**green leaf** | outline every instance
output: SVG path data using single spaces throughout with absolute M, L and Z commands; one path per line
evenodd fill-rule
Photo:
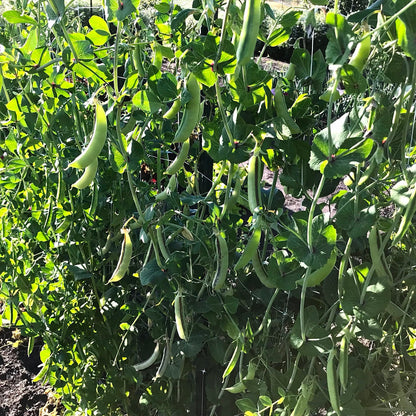
M 291 60 L 289 61 L 295 65 L 295 71 L 297 78 L 304 79 L 308 77 L 310 73 L 310 63 L 311 57 L 310 53 L 306 50 L 302 48 L 295 48 L 292 54 Z
M 157 81 L 157 90 L 159 95 L 165 99 L 168 100 L 176 99 L 177 95 L 178 97 L 177 82 L 175 77 L 173 74 L 167 73 L 169 74 L 163 74 L 161 78 Z
M 83 60 L 93 60 L 94 56 L 91 44 L 84 34 L 80 33 L 69 33 L 69 37 L 71 41 L 78 59 Z
M 100 16 L 94 15 L 89 19 L 89 23 L 91 27 L 91 28 L 100 33 L 103 35 L 106 34 L 110 35 L 111 34 L 108 26 L 106 21 L 102 18 Z
M 302 12 L 299 10 L 291 10 L 287 9 L 284 14 L 280 16 L 280 25 L 285 28 L 293 28 L 296 24 L 302 15 Z
M 111 154 L 110 161 L 113 169 L 120 174 L 124 172 L 125 166 L 126 164 L 124 158 L 122 154 L 114 144 L 112 142 L 111 147 Z
M 264 395 L 259 397 L 259 402 L 263 408 L 265 408 L 273 406 L 273 402 L 269 396 L 264 396 Z
M 140 272 L 140 281 L 143 286 L 149 285 L 154 286 L 158 284 L 167 279 L 166 273 L 160 269 L 155 259 L 150 260 Z
M 298 221 L 298 227 L 290 235 L 287 241 L 287 246 L 299 262 L 316 270 L 323 266 L 327 261 L 331 255 L 336 238 L 336 232 L 334 226 L 325 226 L 322 215 L 314 218 L 312 228 L 312 252 L 308 247 L 306 234 L 307 230 L 306 221 Z
M 8 150 L 12 153 L 14 153 L 17 149 L 18 145 L 16 140 L 16 136 L 15 135 L 14 130 L 11 130 L 7 136 L 5 140 L 5 144 Z
M 91 273 L 87 270 L 86 269 L 84 265 L 75 265 L 67 264 L 67 267 L 69 271 L 74 277 L 75 280 L 78 281 L 92 278 L 93 277 L 92 273 Z
M 255 404 L 251 399 L 247 398 L 242 398 L 244 399 L 237 399 L 235 403 L 236 405 L 243 413 L 248 412 L 256 412 L 257 410 L 257 408 Z
M 327 352 L 332 348 L 332 342 L 329 336 L 329 332 L 318 324 L 320 319 L 318 310 L 315 306 L 311 305 L 304 309 L 304 322 L 306 339 L 303 341 L 301 334 L 300 317 L 299 314 L 294 325 L 290 333 L 290 342 L 293 348 L 297 349 L 304 355 L 308 357 L 315 357 Z
M 136 11 L 140 3 L 140 0 L 104 0 L 104 5 L 105 9 L 106 19 L 109 22 L 114 22 L 115 20 L 122 21 L 128 17 L 132 13 Z
M 105 32 L 101 31 L 91 30 L 93 31 L 88 32 L 86 36 L 88 40 L 90 40 L 94 45 L 95 46 L 101 46 L 105 44 L 109 38 L 110 35 Z
M 367 88 L 367 81 L 360 72 L 354 67 L 345 63 L 340 72 L 342 84 L 344 89 L 347 94 L 357 94 L 365 92 Z
M 98 66 L 95 62 L 91 60 L 92 61 L 85 61 L 78 63 L 74 64 L 72 68 L 73 70 L 79 77 L 88 79 L 91 82 L 95 82 L 99 83 L 108 81 L 112 78 Z
M 397 53 L 395 53 L 389 63 L 384 73 L 385 77 L 387 77 L 390 82 L 395 83 L 400 83 L 405 81 L 407 76 L 406 65 L 406 59 L 404 55 Z
M 175 15 L 171 22 L 171 28 L 173 32 L 177 31 L 181 25 L 185 22 L 187 18 L 197 12 L 197 10 L 195 9 L 182 9 L 180 12 Z
M 403 208 L 406 208 L 410 201 L 410 198 L 413 192 L 413 189 L 408 187 L 407 181 L 403 180 L 402 180 L 398 182 L 391 188 L 390 194 L 391 200 L 397 205 Z
M 165 14 L 169 12 L 170 8 L 170 2 L 167 0 L 163 0 L 159 3 L 156 3 L 154 6 L 157 11 L 163 14 Z
M 189 358 L 194 358 L 200 353 L 204 346 L 207 340 L 206 334 L 192 332 L 188 340 L 188 341 L 183 340 L 179 341 L 178 346 L 179 350 L 182 351 L 185 356 Z
M 150 91 L 142 90 L 134 94 L 132 101 L 134 105 L 145 112 L 153 114 L 158 112 L 162 107 L 161 103 L 157 96 Z
M 348 174 L 351 169 L 355 164 L 363 161 L 367 158 L 371 151 L 373 146 L 373 140 L 369 139 L 362 142 L 362 144 L 357 146 L 359 142 L 354 144 L 357 139 L 352 139 L 343 148 L 344 143 L 347 139 L 355 137 L 359 138 L 362 137 L 362 132 L 354 120 L 350 120 L 349 114 L 346 114 L 341 117 L 331 124 L 331 134 L 332 142 L 335 147 L 335 153 L 330 155 L 328 131 L 327 127 L 315 136 L 311 149 L 311 154 L 309 164 L 312 170 L 319 170 L 328 178 L 337 178 Z
M 375 317 L 380 313 L 384 312 L 391 299 L 391 293 L 389 285 L 387 281 L 383 281 L 379 278 L 377 282 L 368 286 L 366 290 L 364 301 L 363 310 L 371 317 Z
M 353 33 L 351 27 L 342 15 L 329 12 L 326 16 L 326 22 L 330 27 L 327 33 L 327 36 L 329 40 L 326 50 L 326 61 L 330 64 L 339 64 L 341 65 L 345 63 L 348 57 L 345 53 L 348 49 L 349 42 L 353 37 Z
M 13 24 L 17 24 L 22 23 L 31 24 L 37 26 L 37 21 L 31 17 L 26 15 L 22 14 L 15 10 L 10 10 L 6 11 L 2 14 L 3 18 L 7 20 L 9 23 Z
M 396 28 L 398 44 L 403 50 L 406 55 L 410 57 L 414 60 L 416 60 L 416 5 L 409 8 L 396 19 Z M 395 6 L 399 10 L 408 4 L 407 0 L 406 1 L 401 0 L 397 1 Z
M 208 87 L 212 87 L 215 84 L 216 80 L 216 75 L 214 74 L 212 66 L 210 65 L 209 61 L 205 61 L 202 65 L 203 66 L 199 68 L 194 71 L 194 74 L 198 80 L 200 82 Z
M 358 204 L 358 211 L 355 205 L 355 200 L 356 196 L 351 192 L 349 192 L 340 199 L 337 205 L 336 223 L 337 227 L 346 230 L 351 238 L 357 238 L 366 235 L 369 230 L 376 220 L 376 207 L 368 202 L 360 198 Z
M 20 51 L 25 55 L 29 55 L 36 49 L 38 42 L 38 30 L 34 27 L 29 33 L 26 40 L 25 44 L 20 48 Z
M 279 45 L 285 42 L 289 39 L 291 33 L 291 29 L 282 27 L 282 28 L 277 29 L 270 35 L 269 40 L 268 42 L 269 46 L 274 47 Z
M 46 6 L 46 12 L 48 20 L 48 25 L 50 28 L 52 27 L 61 20 L 64 15 L 65 11 L 65 1 L 63 0 L 55 0 L 52 2 L 48 2 Z
M 267 267 L 267 275 L 270 276 L 275 277 L 277 282 L 276 285 L 278 287 L 282 290 L 288 291 L 296 289 L 297 284 L 296 282 L 301 279 L 304 274 L 304 269 L 300 266 L 298 261 L 293 257 L 285 257 L 281 251 L 277 251 L 269 258 L 269 263 Z

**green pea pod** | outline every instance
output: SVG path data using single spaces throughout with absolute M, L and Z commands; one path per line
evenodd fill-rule
M 274 104 L 277 115 L 279 117 L 283 120 L 284 124 L 290 129 L 291 134 L 297 134 L 301 132 L 300 128 L 290 115 L 288 111 L 285 99 L 279 85 L 277 85 L 275 89 L 274 100 Z
M 227 276 L 228 270 L 229 261 L 228 254 L 228 246 L 226 241 L 218 230 L 213 230 L 216 235 L 216 250 L 217 266 L 213 281 L 212 282 L 212 288 L 216 291 L 220 290 L 224 285 Z
M 260 243 L 262 232 L 260 228 L 255 228 L 252 233 L 248 242 L 241 256 L 235 265 L 234 268 L 236 271 L 246 266 L 252 258 L 257 250 Z
M 341 416 L 339 396 L 336 371 L 335 362 L 336 351 L 334 347 L 330 352 L 327 362 L 327 378 L 328 392 L 331 406 L 337 416 Z
M 236 394 L 244 392 L 246 389 L 244 382 L 240 381 L 241 382 L 238 382 L 232 386 L 226 388 L 225 390 L 232 394 Z
M 160 351 L 160 345 L 158 341 L 153 352 L 149 358 L 133 366 L 135 370 L 140 371 L 148 368 L 152 366 L 156 361 L 159 355 Z
M 181 108 L 182 104 L 181 99 L 179 98 L 177 98 L 173 103 L 171 107 L 167 110 L 163 116 L 163 118 L 167 119 L 169 120 L 174 118 L 178 113 Z
M 104 146 L 107 136 L 107 121 L 105 112 L 102 106 L 96 101 L 96 116 L 94 129 L 91 140 L 86 147 L 82 152 L 74 161 L 69 164 L 69 166 L 74 168 L 83 169 L 90 165 L 97 158 L 101 151 Z
M 295 64 L 291 63 L 290 63 L 288 67 L 286 72 L 285 77 L 288 81 L 292 81 L 293 80 L 295 76 L 295 72 L 296 68 Z
M 298 397 L 298 399 L 295 407 L 290 416 L 305 416 L 309 414 L 309 403 L 312 399 L 314 395 L 315 387 L 315 381 L 314 377 L 309 375 L 310 376 L 306 376 L 301 385 L 301 393 Z
M 195 76 L 191 73 L 186 84 L 186 87 L 190 95 L 190 100 L 186 103 L 180 124 L 174 138 L 174 143 L 181 143 L 188 139 L 191 135 L 199 120 L 200 108 L 200 87 L 198 82 Z
M 256 43 L 261 21 L 261 8 L 262 0 L 247 0 L 246 2 L 243 19 L 243 25 L 236 53 L 237 63 L 239 66 L 243 66 L 249 63 L 254 53 Z
M 340 357 L 338 367 L 338 372 L 341 386 L 344 392 L 345 390 L 346 392 L 348 381 L 349 376 L 348 373 L 348 366 L 349 350 L 348 352 L 349 345 L 349 341 L 346 335 L 344 335 L 341 340 L 340 347 Z
M 309 274 L 306 284 L 307 287 L 311 287 L 319 285 L 331 272 L 336 264 L 337 256 L 337 252 L 336 248 L 334 248 L 329 258 L 325 264 L 320 268 Z
M 236 341 L 236 346 L 234 350 L 233 354 L 222 376 L 223 380 L 232 372 L 236 365 L 240 356 L 243 346 L 243 342 L 242 342 L 239 337 Z
M 242 379 L 245 381 L 253 380 L 258 367 L 254 360 L 251 360 L 249 363 L 247 373 L 245 377 Z
M 348 64 L 354 67 L 360 72 L 362 72 L 370 54 L 371 50 L 371 36 L 368 35 L 369 29 L 370 28 L 366 27 L 364 39 L 359 42 Z
M 184 142 L 182 144 L 181 150 L 173 162 L 167 168 L 165 173 L 169 175 L 173 175 L 177 173 L 183 166 L 188 155 L 190 147 L 190 140 L 189 138 Z
M 171 354 L 170 343 L 168 339 L 167 338 L 166 343 L 166 344 L 164 348 L 161 361 L 156 373 L 154 380 L 156 380 L 162 377 L 166 371 L 171 359 Z
M 254 270 L 258 278 L 263 285 L 268 288 L 276 288 L 278 287 L 276 283 L 272 281 L 265 271 L 264 269 L 257 250 L 256 250 L 252 258 L 252 262 Z
M 85 170 L 81 177 L 71 186 L 79 189 L 83 189 L 89 186 L 93 181 L 95 177 L 97 171 L 98 165 L 98 158 L 95 158 L 93 162 L 85 168 Z
M 170 258 L 170 254 L 166 246 L 163 236 L 163 226 L 161 225 L 157 225 L 156 228 L 156 236 L 160 252 L 162 255 L 165 261 L 168 261 Z
M 133 248 L 129 233 L 131 230 L 123 228 L 121 231 L 122 234 L 124 234 L 124 237 L 118 263 L 108 283 L 116 282 L 122 279 L 125 275 L 128 270 L 129 265 L 131 260 Z
M 178 335 L 181 339 L 186 340 L 187 340 L 187 336 L 184 323 L 185 323 L 183 296 L 181 290 L 178 290 L 178 292 L 175 298 L 174 302 L 175 322 Z
M 145 77 L 146 73 L 143 66 L 141 45 L 139 41 L 139 39 L 136 39 L 134 46 L 132 58 L 133 58 L 133 65 L 135 69 L 140 77 Z
M 249 161 L 248 169 L 247 182 L 248 204 L 251 211 L 253 214 L 257 207 L 261 206 L 261 192 L 260 185 L 262 177 L 261 161 L 259 156 L 260 148 L 256 146 L 254 152 Z
M 403 215 L 400 223 L 399 228 L 393 240 L 392 244 L 393 246 L 399 242 L 403 238 L 412 222 L 413 217 L 416 211 L 416 187 L 415 185 L 409 200 L 409 202 Z
M 156 195 L 155 199 L 157 200 L 155 201 L 162 201 L 168 198 L 175 189 L 176 189 L 177 185 L 177 180 L 176 175 L 172 175 L 170 179 L 169 180 L 168 184 L 164 190 Z
M 369 243 L 370 255 L 377 277 L 382 277 L 389 276 L 385 269 L 382 260 L 382 253 L 380 253 L 378 243 L 378 233 L 376 225 L 373 225 L 370 231 L 368 239 Z

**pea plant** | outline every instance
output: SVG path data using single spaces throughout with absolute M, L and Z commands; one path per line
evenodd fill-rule
M 379 1 L 348 15 L 341 14 L 337 0 L 325 9 L 326 0 L 312 0 L 303 8 L 290 8 L 279 14 L 262 0 L 193 0 L 186 9 L 171 1 L 107 0 L 86 20 L 71 12 L 71 4 L 60 0 L 19 0 L 3 13 L 0 51 L 1 129 L 0 287 L 2 325 L 18 326 L 27 339 L 28 353 L 40 342 L 42 365 L 35 380 L 49 383 L 65 405 L 66 415 L 333 415 L 414 414 L 415 410 L 415 241 L 416 185 L 415 176 L 416 0 Z M 306 36 L 295 43 L 287 71 L 267 71 L 261 62 L 266 50 L 284 44 L 300 24 Z M 325 49 L 315 49 L 308 38 L 324 21 L 329 41 Z M 260 25 L 267 16 L 272 25 Z

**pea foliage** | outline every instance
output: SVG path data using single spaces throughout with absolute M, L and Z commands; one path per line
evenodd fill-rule
M 415 411 L 415 241 L 416 185 L 415 176 L 416 0 L 379 0 L 363 10 L 345 15 L 338 10 L 338 1 L 325 10 L 326 0 L 312 0 L 307 6 L 278 13 L 261 0 L 195 0 L 186 8 L 168 0 L 142 4 L 137 0 L 107 0 L 84 21 L 62 0 L 18 0 L 1 16 L 0 75 L 0 184 L 0 265 L 1 325 L 18 326 L 27 339 L 29 353 L 36 342 L 42 342 L 42 366 L 36 380 L 50 383 L 65 405 L 67 415 L 306 415 L 310 414 L 365 415 Z M 281 46 L 301 23 L 306 38 L 295 43 L 287 72 L 271 72 L 261 65 L 266 49 Z M 308 37 L 322 21 L 326 24 L 328 43 L 324 50 L 315 50 Z M 287 207 L 288 197 L 299 199 L 299 210 Z M 244 22 L 245 7 L 251 7 L 255 16 Z M 74 163 L 88 151 L 86 164 Z M 266 27 L 259 22 L 266 17 L 274 24 Z

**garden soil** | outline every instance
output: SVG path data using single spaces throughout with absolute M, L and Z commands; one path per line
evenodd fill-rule
M 33 379 L 40 369 L 39 346 L 35 346 L 31 355 L 27 356 L 27 341 L 21 338 L 19 331 L 15 331 L 9 328 L 0 328 L 0 416 L 57 416 L 61 414 L 59 403 L 57 403 L 50 389 L 38 382 L 33 384 Z

